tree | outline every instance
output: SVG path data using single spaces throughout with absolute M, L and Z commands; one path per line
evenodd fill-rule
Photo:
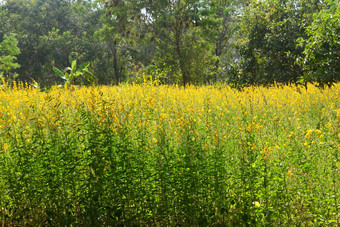
M 173 72 L 181 75 L 182 84 L 185 86 L 190 83 L 201 80 L 208 80 L 210 70 L 214 64 L 214 60 L 211 55 L 213 46 L 206 40 L 204 36 L 209 27 L 213 26 L 214 22 L 211 17 L 208 1 L 194 0 L 187 1 L 175 0 L 177 1 L 170 0 L 166 1 L 146 1 L 144 18 L 149 30 L 153 35 L 154 39 L 158 47 L 158 53 L 159 59 L 156 59 L 156 64 L 158 60 L 163 63 L 163 69 L 169 68 L 173 70 L 179 69 L 179 72 Z M 165 59 L 162 57 L 168 55 Z
M 4 73 L 8 74 L 9 73 L 14 69 L 16 69 L 20 67 L 20 65 L 19 64 L 14 62 L 17 58 L 15 57 L 20 54 L 20 49 L 16 46 L 18 46 L 18 42 L 16 38 L 15 39 L 15 34 L 12 33 L 8 35 L 4 35 L 4 39 L 3 40 L 0 44 L 0 75 L 3 75 Z M 12 75 L 14 79 L 17 75 L 16 73 L 12 73 Z
M 3 6 L 3 10 L 7 10 L 11 26 L 10 29 L 18 34 L 17 37 L 19 41 L 19 46 L 22 53 L 18 58 L 18 60 L 22 67 L 19 71 L 20 79 L 23 80 L 28 80 L 32 77 L 38 81 L 42 80 L 38 76 L 42 76 L 41 71 L 44 65 L 52 61 L 52 60 L 46 58 L 46 52 L 39 47 L 40 42 L 42 37 L 46 35 L 51 31 L 53 27 L 58 28 L 63 32 L 71 28 L 71 24 L 68 16 L 70 11 L 70 5 L 68 1 L 64 0 L 57 1 L 47 0 L 39 0 L 35 1 L 21 0 L 15 1 L 11 0 L 7 0 Z
M 242 11 L 247 4 L 248 4 L 246 0 L 214 0 L 210 2 L 210 6 L 209 8 L 214 21 L 214 25 L 213 29 L 209 32 L 211 37 L 209 39 L 214 45 L 214 54 L 216 59 L 215 64 L 214 72 L 215 80 L 220 79 L 226 79 L 229 73 L 230 67 L 234 62 L 237 57 L 237 53 L 233 44 L 235 41 L 235 37 L 234 32 L 238 25 L 238 19 L 237 15 Z
M 211 23 L 209 16 L 209 6 L 208 1 L 196 0 L 185 1 L 181 0 L 149 1 L 143 0 L 126 1 L 122 0 L 105 1 L 108 8 L 108 13 L 113 20 L 115 30 L 113 34 L 123 34 L 122 36 L 126 37 L 125 33 L 132 34 L 136 34 L 142 30 L 147 31 L 141 33 L 144 39 L 149 39 L 149 43 L 154 43 L 157 48 L 152 64 L 148 68 L 149 72 L 164 75 L 163 72 L 167 72 L 167 77 L 172 77 L 171 79 L 167 78 L 168 82 L 177 80 L 176 76 L 180 74 L 182 83 L 185 87 L 189 83 L 199 80 L 208 75 L 209 68 L 213 63 L 211 51 L 212 47 L 204 38 L 204 28 L 207 28 Z M 138 39 L 138 35 L 134 35 Z
M 278 82 L 288 83 L 297 81 L 304 73 L 302 64 L 296 64 L 296 59 L 300 58 L 303 54 L 303 48 L 297 45 L 297 38 L 307 38 L 308 36 L 305 32 L 306 28 L 310 23 L 312 14 L 319 11 L 322 6 L 322 2 L 312 0 L 297 1 L 270 0 L 266 1 L 254 1 L 246 7 L 241 17 L 239 35 L 237 43 L 241 58 L 237 76 L 240 83 L 249 84 L 260 84 Z
M 123 72 L 127 65 L 127 59 L 133 60 L 131 57 L 136 50 L 134 46 L 137 40 L 141 42 L 140 38 L 145 32 L 140 28 L 142 11 L 143 6 L 141 2 L 137 0 L 132 0 L 128 1 L 124 0 L 112 0 L 108 1 L 103 1 L 106 11 L 106 15 L 102 18 L 103 24 L 102 28 L 97 33 L 100 40 L 105 43 L 105 45 L 110 52 L 112 59 L 114 78 L 115 83 L 117 84 L 123 79 Z M 148 58 L 148 56 L 144 56 L 144 58 Z
M 305 72 L 301 77 L 301 82 L 318 82 L 319 86 L 323 87 L 326 85 L 330 86 L 335 82 L 340 80 L 340 6 L 334 1 L 329 1 L 329 8 L 321 10 L 320 12 L 315 15 L 314 20 L 311 25 L 307 27 L 306 32 L 309 38 L 300 38 L 299 40 L 300 46 L 304 47 L 304 57 L 300 58 L 300 62 L 303 66 Z
M 25 81 L 30 81 L 33 79 L 42 84 L 52 84 L 59 79 L 55 74 L 52 69 L 54 65 L 64 68 L 69 65 L 68 58 L 70 55 L 82 62 L 90 61 L 93 62 L 101 62 L 96 58 L 101 57 L 100 53 L 104 48 L 97 43 L 94 37 L 94 32 L 99 28 L 98 19 L 104 11 L 99 8 L 94 8 L 92 1 L 78 0 L 79 1 L 61 0 L 56 1 L 50 0 L 38 0 L 34 1 L 28 0 L 5 0 L 1 6 L 0 21 L 0 33 L 5 33 L 16 32 L 21 52 L 17 60 L 21 67 L 18 71 L 20 80 Z M 97 64 L 91 64 L 93 67 Z

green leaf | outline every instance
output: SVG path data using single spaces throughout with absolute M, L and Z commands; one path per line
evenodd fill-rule
M 72 64 L 73 60 L 72 56 L 70 54 L 69 59 L 70 64 Z
M 77 61 L 75 60 L 73 60 L 71 66 L 71 70 L 70 74 L 73 75 L 76 70 Z
M 304 82 L 304 76 L 303 78 L 302 76 L 298 78 L 297 83 L 301 84 L 302 83 Z
M 66 67 L 63 72 L 65 74 L 67 72 L 72 70 L 71 67 Z
M 55 67 L 53 67 L 54 72 L 63 79 L 66 80 L 66 78 L 64 74 L 57 68 Z
M 85 63 L 79 67 L 76 71 L 76 72 L 80 72 L 87 68 L 90 64 L 90 62 L 89 61 Z
M 86 79 L 90 82 L 93 83 L 97 83 L 98 79 L 98 78 L 94 76 L 91 72 L 87 71 L 84 71 L 84 74 L 83 74 Z

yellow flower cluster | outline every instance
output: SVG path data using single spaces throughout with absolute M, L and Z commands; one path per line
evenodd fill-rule
M 146 141 L 150 147 L 160 147 L 163 143 L 174 144 L 183 144 L 186 136 L 191 143 L 200 143 L 203 150 L 214 148 L 221 146 L 232 139 L 242 146 L 247 146 L 254 152 L 263 152 L 263 157 L 267 159 L 267 153 L 271 146 L 278 144 L 284 148 L 289 148 L 290 144 L 299 143 L 307 147 L 325 144 L 323 140 L 325 136 L 330 136 L 340 139 L 339 124 L 340 113 L 338 96 L 340 88 L 338 83 L 332 88 L 321 91 L 315 87 L 311 86 L 306 90 L 293 86 L 259 87 L 252 87 L 246 88 L 242 91 L 234 90 L 227 86 L 204 86 L 200 87 L 190 86 L 185 89 L 176 86 L 156 85 L 133 85 L 86 87 L 77 87 L 66 89 L 54 87 L 47 91 L 42 92 L 32 86 L 20 83 L 11 86 L 2 81 L 3 85 L 0 91 L 0 130 L 11 128 L 7 133 L 9 137 L 12 133 L 21 133 L 29 144 L 30 136 L 37 128 L 41 129 L 44 133 L 53 132 L 63 133 L 63 125 L 72 125 L 76 128 L 81 126 L 83 118 L 80 110 L 87 111 L 98 124 L 98 130 L 102 131 L 108 128 L 119 135 L 126 134 L 133 144 L 135 138 L 139 138 L 141 133 L 147 133 Z M 245 142 L 249 136 L 257 137 L 254 142 Z M 328 142 L 328 146 L 333 145 Z

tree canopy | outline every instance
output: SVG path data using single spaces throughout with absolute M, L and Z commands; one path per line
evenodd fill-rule
M 340 47 L 340 24 L 339 1 L 331 0 L 324 1 L 314 0 L 290 1 L 276 0 L 259 1 L 231 0 L 162 0 L 158 1 L 140 0 L 4 0 L 0 6 L 0 40 L 2 44 L 0 52 L 0 71 L 4 74 L 18 75 L 17 80 L 30 82 L 34 80 L 44 85 L 61 83 L 62 79 L 53 71 L 53 67 L 62 68 L 69 66 L 69 56 L 81 63 L 90 62 L 88 71 L 96 75 L 100 84 L 117 84 L 121 82 L 140 82 L 143 75 L 152 76 L 160 83 L 185 85 L 192 84 L 209 84 L 221 81 L 240 87 L 252 84 L 289 83 L 300 83 L 315 82 L 321 86 L 330 85 L 340 79 L 339 59 Z M 74 82 L 88 84 L 87 80 L 79 78 Z

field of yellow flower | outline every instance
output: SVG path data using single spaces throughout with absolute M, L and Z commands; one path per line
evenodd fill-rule
M 240 91 L 224 86 L 209 86 L 181 88 L 173 86 L 134 85 L 61 88 L 56 87 L 44 92 L 23 84 L 10 86 L 4 82 L 0 92 L 0 223 L 6 226 L 37 225 L 67 226 L 72 225 L 100 226 L 135 225 L 166 226 L 257 225 L 289 226 L 314 225 L 338 225 L 340 217 L 340 84 L 321 90 L 311 85 L 307 89 L 290 86 L 252 87 Z

